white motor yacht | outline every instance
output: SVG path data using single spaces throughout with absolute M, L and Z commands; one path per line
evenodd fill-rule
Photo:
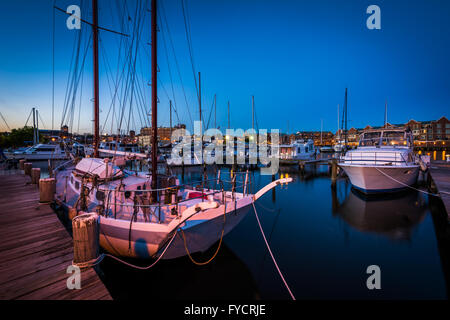
M 69 154 L 65 152 L 65 150 L 60 147 L 60 144 L 39 144 L 28 148 L 24 150 L 12 152 L 9 153 L 5 152 L 5 156 L 10 159 L 20 160 L 22 159 L 27 161 L 60 160 L 65 160 L 70 158 Z
M 339 165 L 345 172 L 349 178 L 353 186 L 364 193 L 390 192 L 400 190 L 408 187 L 414 185 L 417 181 L 420 166 L 413 151 L 413 137 L 411 132 L 401 129 L 391 129 L 369 130 L 361 134 L 358 148 L 347 152 Z

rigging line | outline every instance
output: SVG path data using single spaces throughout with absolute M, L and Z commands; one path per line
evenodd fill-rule
M 80 30 L 77 35 L 74 39 L 72 53 L 71 61 L 69 69 L 70 70 L 68 75 L 64 101 L 63 106 L 63 113 L 62 115 L 60 127 L 62 127 L 64 123 L 66 114 L 67 103 L 69 95 L 69 91 L 72 75 L 73 70 L 72 68 L 74 63 L 75 55 L 77 44 L 77 39 L 79 39 L 81 34 L 81 30 Z
M 170 82 L 171 84 L 172 93 L 173 97 L 174 105 L 175 109 L 177 107 L 176 98 L 173 82 L 171 68 L 170 69 L 169 57 L 167 48 L 166 41 L 163 30 L 161 33 L 163 41 L 164 49 L 167 60 L 167 64 Z M 161 15 L 159 17 L 161 26 L 163 25 Z
M 42 127 L 40 128 L 47 128 L 47 127 L 44 122 L 43 120 L 40 112 L 38 112 L 38 117 L 40 120 L 42 124 Z
M 31 109 L 31 110 L 26 121 L 25 126 L 26 128 L 27 126 L 27 125 L 33 111 L 33 109 Z
M 6 127 L 7 127 L 10 132 L 11 130 L 6 120 L 1 112 L 0 111 L 0 115 L 6 125 Z
M 83 72 L 81 80 L 81 88 L 80 93 L 79 108 L 78 119 L 77 132 L 79 135 L 80 131 L 80 120 L 81 116 L 82 100 L 83 93 L 84 73 L 85 72 Z M 84 71 L 84 69 L 82 70 Z
M 93 24 L 83 19 L 66 12 L 66 11 L 56 6 L 53 7 L 58 10 L 83 22 L 91 26 L 93 26 Z M 129 37 L 129 35 L 113 30 L 106 28 L 98 26 L 97 25 L 97 29 L 110 32 L 113 33 L 124 36 L 125 37 Z
M 214 109 L 214 98 L 212 103 L 210 112 L 206 128 L 207 130 L 209 127 L 209 125 L 211 118 L 212 113 Z
M 184 22 L 186 37 L 188 43 L 188 47 L 190 58 L 191 65 L 193 73 L 194 81 L 199 105 L 200 103 L 200 98 L 198 86 L 197 81 L 197 77 L 195 69 L 193 56 L 192 52 L 192 48 L 190 40 L 189 32 L 186 17 L 185 7 L 184 4 L 184 0 L 181 0 L 183 16 L 184 18 Z
M 132 112 L 132 107 L 133 103 L 135 83 L 136 77 L 136 64 L 140 39 L 140 37 L 142 33 L 142 27 L 143 23 L 141 26 L 142 19 L 142 15 L 143 14 L 139 15 L 139 20 L 137 30 L 137 37 L 135 50 L 135 54 L 133 62 L 132 79 L 130 101 L 130 108 L 128 121 L 127 128 L 128 133 L 130 129 L 130 120 Z M 142 1 L 139 1 L 140 5 L 139 6 L 140 10 Z M 141 12 L 141 10 L 138 11 Z
M 168 36 L 175 62 L 178 75 L 182 89 L 186 106 L 188 113 L 189 118 L 191 122 L 191 126 L 193 127 L 193 120 L 191 114 L 187 97 L 182 78 L 180 69 L 173 42 L 169 26 L 164 7 L 163 2 L 160 3 L 161 7 L 160 13 L 161 12 L 162 12 L 165 22 Z
M 124 115 L 126 110 L 126 104 L 128 93 L 128 85 L 130 74 L 132 57 L 133 47 L 134 49 L 135 37 L 136 25 L 137 19 L 135 19 L 133 23 L 133 35 L 131 43 L 129 46 L 129 54 L 127 58 L 129 60 L 127 64 L 128 68 L 126 77 L 125 84 L 123 84 L 121 89 L 121 93 L 123 93 L 122 100 L 121 104 L 122 104 L 121 116 L 119 118 L 118 131 L 120 132 L 122 128 L 122 124 Z M 137 5 L 136 7 L 135 18 L 137 17 Z
M 78 87 L 79 83 L 84 71 L 84 67 L 91 38 L 91 36 L 90 36 L 87 42 L 85 52 L 81 66 L 81 69 L 76 81 L 73 95 L 72 108 L 72 112 L 71 127 L 73 131 L 73 124 L 75 108 L 76 96 L 78 89 Z

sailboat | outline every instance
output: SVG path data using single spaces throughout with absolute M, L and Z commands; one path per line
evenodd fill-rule
M 74 211 L 97 212 L 99 225 L 99 241 L 102 248 L 114 255 L 119 256 L 145 259 L 159 256 L 164 252 L 163 259 L 171 259 L 207 249 L 231 230 L 242 220 L 251 207 L 253 202 L 278 185 L 290 183 L 292 178 L 279 179 L 267 185 L 254 194 L 249 193 L 249 173 L 234 174 L 229 182 L 219 177 L 209 180 L 203 180 L 193 186 L 181 185 L 176 177 L 159 175 L 157 171 L 157 85 L 152 85 L 152 154 L 151 173 L 135 172 L 121 169 L 108 159 L 98 158 L 99 135 L 98 56 L 98 13 L 97 0 L 92 0 L 93 8 L 94 90 L 94 112 L 95 116 L 94 157 L 82 159 L 78 162 L 70 161 L 55 169 L 56 185 L 56 199 L 69 213 Z M 151 6 L 151 38 L 152 48 L 151 57 L 152 83 L 157 84 L 157 26 L 156 21 L 157 1 L 153 0 Z M 226 190 L 225 185 L 231 186 L 231 191 Z

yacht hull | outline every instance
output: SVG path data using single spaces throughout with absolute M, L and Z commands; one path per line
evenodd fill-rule
M 224 236 L 236 226 L 245 216 L 251 208 L 251 197 L 247 197 L 236 202 L 236 211 L 233 205 L 228 207 L 224 218 L 224 206 L 203 212 L 186 221 L 180 225 L 174 239 L 164 254 L 163 259 L 172 259 L 187 255 L 184 243 L 183 234 L 186 239 L 186 245 L 190 254 L 205 251 L 220 239 L 223 230 Z M 165 225 L 154 223 L 133 222 L 117 219 L 100 217 L 100 246 L 113 255 L 132 258 L 147 259 L 161 254 L 166 245 L 173 235 L 172 230 Z
M 419 165 L 397 166 L 372 166 L 364 165 L 342 164 L 338 165 L 344 170 L 353 186 L 360 191 L 367 194 L 374 193 L 393 192 L 402 190 L 413 185 L 417 182 L 419 171 Z

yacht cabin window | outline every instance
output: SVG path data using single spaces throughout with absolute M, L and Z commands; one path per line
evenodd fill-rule
M 380 144 L 380 142 L 381 132 L 366 132 L 361 135 L 361 136 L 359 144 L 360 147 L 371 146 L 379 146 Z

